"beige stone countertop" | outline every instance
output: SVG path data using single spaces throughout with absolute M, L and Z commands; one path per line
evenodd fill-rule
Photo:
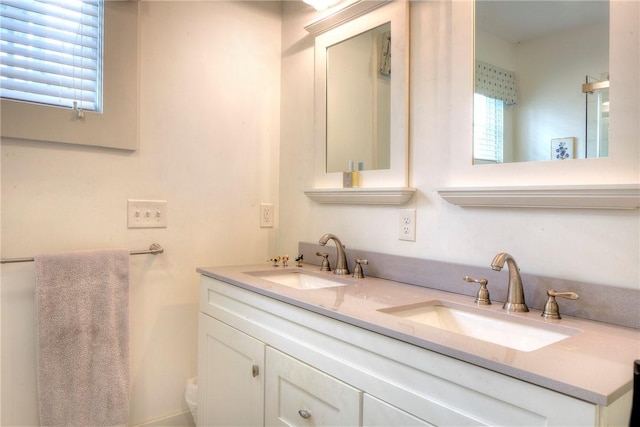
M 269 264 L 202 268 L 196 270 L 204 275 L 360 327 L 448 356 L 593 403 L 606 406 L 630 390 L 633 384 L 633 361 L 640 358 L 640 330 L 566 316 L 559 320 L 546 320 L 541 317 L 541 311 L 533 309 L 526 313 L 508 313 L 502 309 L 502 302 L 494 301 L 492 305 L 477 306 L 472 297 L 371 277 L 360 279 L 319 271 L 319 267 L 313 265 L 298 267 L 273 267 Z M 430 301 L 438 300 L 466 306 L 474 310 L 484 310 L 490 316 L 521 322 L 533 323 L 538 326 L 572 331 L 574 335 L 533 351 L 521 351 L 422 324 L 388 314 L 378 310 Z M 259 277 L 263 274 L 281 274 L 287 272 L 300 272 L 343 282 L 345 286 L 303 290 L 279 284 Z M 558 298 L 561 315 L 563 304 L 571 302 Z

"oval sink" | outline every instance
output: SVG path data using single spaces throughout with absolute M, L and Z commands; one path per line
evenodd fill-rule
M 293 288 L 307 290 L 314 289 L 318 289 L 330 287 L 344 286 L 349 283 L 342 282 L 323 277 L 312 275 L 297 271 L 275 272 L 257 272 L 247 273 L 259 278 L 282 285 Z
M 408 320 L 458 334 L 470 337 L 525 352 L 533 351 L 565 339 L 580 332 L 579 330 L 555 324 L 545 324 L 523 318 L 519 318 L 506 314 L 478 309 L 442 300 L 435 300 L 421 303 L 383 309 L 378 311 Z

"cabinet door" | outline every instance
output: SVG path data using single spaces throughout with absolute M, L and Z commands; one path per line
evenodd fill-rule
M 364 394 L 363 401 L 363 426 L 368 427 L 378 427 L 401 426 L 405 427 L 416 426 L 422 426 L 433 427 L 433 425 L 406 412 L 398 408 L 380 400 L 368 394 Z
M 266 355 L 265 414 L 265 426 L 357 426 L 361 425 L 360 413 L 362 392 L 310 366 L 272 348 L 267 346 Z
M 199 347 L 198 370 L 199 374 L 198 405 L 198 426 L 259 426 L 263 424 L 264 410 L 264 352 L 265 344 L 207 315 L 199 313 Z

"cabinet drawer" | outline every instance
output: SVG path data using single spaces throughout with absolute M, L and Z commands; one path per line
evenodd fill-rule
M 265 425 L 272 426 L 356 426 L 361 425 L 361 392 L 354 388 L 330 376 L 271 347 L 267 347 L 266 353 L 265 418 Z

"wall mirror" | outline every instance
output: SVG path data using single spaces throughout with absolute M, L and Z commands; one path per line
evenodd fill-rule
M 315 37 L 315 143 L 316 151 L 314 188 L 342 188 L 342 172 L 347 170 L 350 160 L 356 166 L 361 164 L 361 187 L 406 187 L 408 179 L 408 2 L 386 2 L 372 10 L 340 24 Z
M 346 171 L 347 164 L 358 165 L 359 170 L 390 169 L 390 108 L 391 52 L 390 48 L 391 26 L 388 22 L 326 48 L 326 59 L 326 115 L 327 119 L 326 128 L 327 173 Z
M 609 0 L 543 1 L 528 0 L 507 2 L 503 1 L 477 0 L 475 4 L 474 119 L 473 164 L 579 159 L 608 156 L 609 142 Z

